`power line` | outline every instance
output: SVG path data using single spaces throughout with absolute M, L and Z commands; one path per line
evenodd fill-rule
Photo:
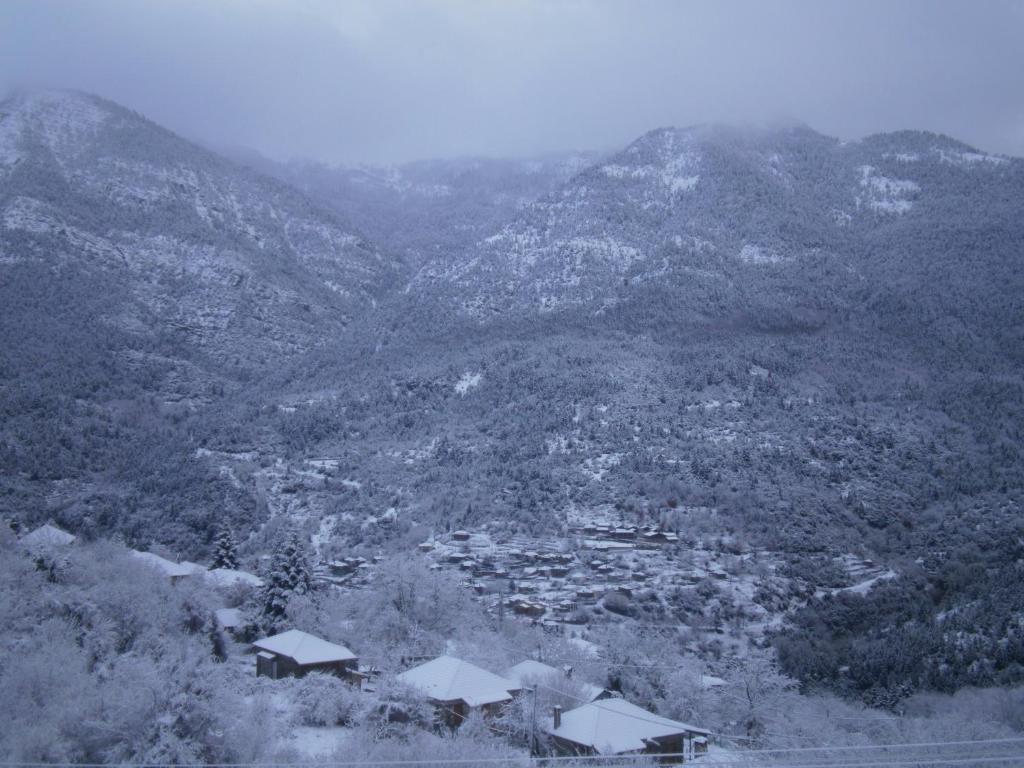
M 1024 744 L 1024 737 L 937 742 L 909 742 L 861 745 L 838 745 L 814 747 L 776 748 L 766 748 L 754 750 L 745 750 L 744 754 L 766 754 L 823 751 L 829 750 L 850 751 L 880 750 L 889 749 L 915 749 L 994 745 L 998 744 L 1009 745 Z
M 742 766 L 746 768 L 753 768 L 758 765 L 768 768 L 900 768 L 904 766 L 913 766 L 917 768 L 923 768 L 927 766 L 974 766 L 982 763 L 989 764 L 1005 763 L 1024 759 L 1024 752 L 1012 755 L 975 757 L 961 756 L 949 758 L 920 757 L 900 760 L 841 762 L 834 761 L 813 763 L 802 762 L 785 764 L 752 762 L 748 760 L 732 761 L 708 761 L 703 764 L 709 766 Z
M 583 658 L 547 657 L 544 663 L 551 663 L 604 665 L 614 668 L 657 669 L 681 669 L 681 664 L 635 663 L 620 663 L 600 658 Z M 392 660 L 387 657 L 360 656 L 360 660 L 375 663 L 380 663 Z

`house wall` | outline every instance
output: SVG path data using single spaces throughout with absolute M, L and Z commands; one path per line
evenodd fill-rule
M 438 721 L 449 728 L 457 728 L 468 716 L 470 712 L 470 708 L 461 700 L 448 701 L 430 700 L 437 712 Z
M 471 707 L 462 700 L 444 701 L 430 700 L 437 710 L 439 721 L 451 728 L 456 728 L 475 711 L 481 713 L 485 719 L 492 719 L 499 716 L 508 702 L 501 702 L 484 705 L 480 707 Z
M 556 752 L 562 756 L 588 756 L 596 754 L 596 751 L 591 747 L 557 737 L 553 736 L 551 738 Z
M 319 672 L 327 674 L 332 674 L 350 681 L 355 679 L 354 674 L 357 670 L 357 659 L 310 665 L 300 665 L 288 656 L 275 655 L 273 660 L 257 657 L 257 676 L 265 676 L 277 679 L 288 676 L 301 677 L 311 672 Z
M 657 761 L 668 764 L 684 763 L 683 757 L 679 756 L 685 753 L 684 736 L 680 733 L 679 735 L 660 738 L 657 743 L 650 743 L 647 748 L 639 752 L 626 754 L 642 754 L 655 756 L 666 755 Z M 552 741 L 558 754 L 564 756 L 592 756 L 598 753 L 592 747 L 561 738 L 552 736 Z
M 277 658 L 271 659 L 265 657 L 261 655 L 257 655 L 256 659 L 257 663 L 256 671 L 257 677 L 265 676 L 276 680 L 279 676 L 277 669 Z
M 679 755 L 685 754 L 685 749 L 684 736 L 681 734 L 672 736 L 659 738 L 656 743 L 651 743 L 644 751 L 645 754 L 659 755 L 673 755 L 673 757 L 660 758 L 659 762 L 670 763 L 682 763 L 685 759 Z

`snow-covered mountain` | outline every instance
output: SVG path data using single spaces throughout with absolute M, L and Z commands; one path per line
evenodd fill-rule
M 0 104 L 0 337 L 0 448 L 5 499 L 0 514 L 15 516 L 30 508 L 76 519 L 79 531 L 115 525 L 126 531 L 147 518 L 146 528 L 170 539 L 192 535 L 218 517 L 260 520 L 260 503 L 249 487 L 197 458 L 193 427 L 182 428 L 182 418 L 195 413 L 200 423 L 217 422 L 214 414 L 287 360 L 375 325 L 378 303 L 401 283 L 402 265 L 369 244 L 346 223 L 293 188 L 221 158 L 116 105 L 77 92 L 37 91 L 15 95 Z
M 366 315 L 395 282 L 401 269 L 334 215 L 289 187 L 227 161 L 114 104 L 77 92 L 38 91 L 19 94 L 0 104 L 0 261 L 7 272 L 83 271 L 110 286 L 112 300 L 103 311 L 109 324 L 133 333 L 156 334 L 172 332 L 185 335 L 188 343 L 220 352 L 263 344 L 267 353 L 303 351 L 341 328 L 354 317 Z
M 1019 464 L 1006 444 L 1018 434 L 1024 279 L 1024 161 L 986 155 L 945 137 L 911 131 L 844 144 L 800 126 L 755 130 L 713 126 L 652 131 L 610 157 L 544 163 L 451 161 L 385 170 L 327 171 L 307 183 L 309 194 L 204 150 L 115 105 L 77 93 L 34 92 L 8 99 L 0 109 L 0 449 L 4 514 L 38 510 L 68 526 L 202 547 L 222 516 L 252 530 L 271 517 L 299 517 L 325 536 L 362 535 L 386 518 L 401 530 L 449 523 L 556 529 L 570 510 L 616 510 L 657 520 L 669 499 L 719 507 L 776 546 L 790 546 L 825 519 L 823 538 L 840 542 L 879 528 L 899 537 L 943 493 L 974 499 L 986 488 L 1016 488 Z M 345 222 L 345 200 L 353 200 L 353 219 L 399 233 L 378 250 Z M 971 439 L 945 429 L 946 421 L 983 430 Z
M 421 271 L 414 282 L 422 293 L 446 294 L 455 311 L 480 320 L 513 312 L 529 314 L 571 311 L 606 312 L 617 305 L 649 301 L 651 290 L 673 294 L 677 315 L 709 317 L 759 314 L 767 304 L 812 324 L 831 311 L 845 311 L 864 287 L 882 290 L 895 280 L 916 275 L 941 294 L 940 307 L 963 302 L 961 286 L 1007 294 L 1007 278 L 1016 286 L 1013 250 L 1024 238 L 1017 202 L 1024 193 L 1024 161 L 985 154 L 944 136 L 908 131 L 844 143 L 800 126 L 760 129 L 704 126 L 651 131 L 617 154 L 579 173 L 554 192 L 526 206 L 518 216 L 482 239 L 459 260 L 439 259 Z M 998 247 L 964 241 L 965 232 L 1000 232 Z M 965 259 L 985 261 L 990 271 L 980 282 L 977 269 L 964 269 Z M 927 273 L 947 269 L 945 280 L 928 280 Z M 949 238 L 935 243 L 940 230 Z

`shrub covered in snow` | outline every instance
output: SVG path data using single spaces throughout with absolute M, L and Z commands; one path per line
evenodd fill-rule
M 358 689 L 333 675 L 318 673 L 310 673 L 298 681 L 294 693 L 297 720 L 303 725 L 322 726 L 347 725 L 364 718 L 369 698 L 361 695 Z

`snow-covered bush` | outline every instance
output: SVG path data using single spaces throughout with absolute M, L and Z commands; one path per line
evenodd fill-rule
M 497 761 L 509 761 L 501 764 L 514 768 L 520 758 L 523 767 L 530 765 L 527 751 L 509 746 L 501 737 L 483 726 L 463 733 L 461 728 L 454 732 L 437 733 L 409 727 L 397 729 L 384 739 L 365 729 L 356 730 L 344 743 L 343 751 L 336 754 L 332 759 L 348 762 L 362 761 L 373 762 L 398 762 L 428 758 L 439 765 L 460 764 L 467 768 L 472 768 L 474 760 L 480 760 L 480 766 L 493 764 Z
M 426 655 L 441 652 L 448 640 L 478 636 L 487 630 L 484 613 L 454 575 L 429 570 L 420 560 L 406 557 L 397 558 L 381 563 L 373 589 L 348 598 L 346 607 L 352 619 L 353 632 L 361 638 L 361 651 L 366 656 L 380 659 L 385 663 L 398 662 L 403 655 Z
M 377 732 L 381 735 L 402 732 L 407 724 L 428 727 L 436 721 L 436 709 L 424 699 L 421 692 L 390 677 L 385 677 L 379 682 L 376 697 L 369 717 L 377 723 Z
M 227 738 L 250 715 L 227 681 L 229 670 L 214 661 L 206 628 L 210 611 L 201 588 L 187 581 L 172 586 L 158 573 L 129 557 L 123 549 L 110 544 L 82 545 L 69 551 L 67 578 L 57 583 L 34 569 L 30 559 L 0 543 L 0 688 L 18 702 L 0 718 L 0 756 L 31 762 L 226 762 L 263 757 Z
M 361 719 L 367 707 L 367 698 L 362 696 L 357 689 L 333 675 L 318 673 L 309 673 L 297 683 L 294 696 L 296 718 L 302 725 L 315 726 L 324 726 L 345 725 Z

